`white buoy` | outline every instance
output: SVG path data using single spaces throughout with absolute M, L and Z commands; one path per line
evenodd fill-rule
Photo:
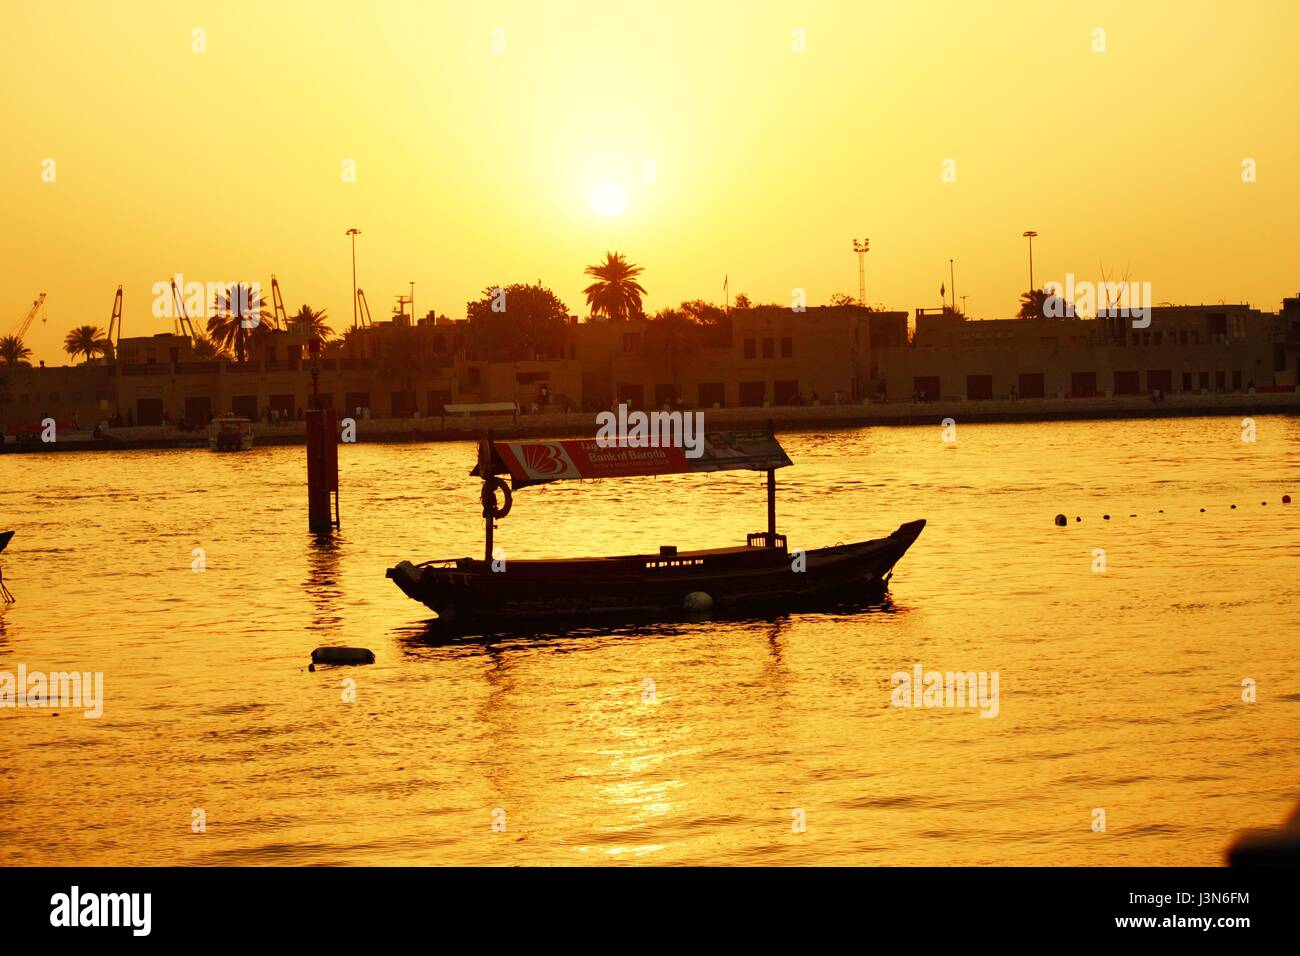
M 714 603 L 712 598 L 708 593 L 696 591 L 691 593 L 686 596 L 684 605 L 687 610 L 694 611 L 706 611 L 712 609 Z

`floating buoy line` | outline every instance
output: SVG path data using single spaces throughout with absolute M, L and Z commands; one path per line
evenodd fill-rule
M 1058 513 L 1054 519 L 1055 525 L 1059 527 L 1068 526 L 1069 520 L 1064 513 Z M 1292 501 L 1291 495 L 1283 494 L 1280 500 L 1283 505 L 1289 505 Z M 1102 520 L 1107 521 L 1111 520 L 1111 515 L 1107 513 L 1102 515 Z M 1228 510 L 1236 510 L 1239 506 L 1235 503 L 1231 503 Z M 1076 515 L 1074 519 L 1075 523 L 1082 523 L 1082 517 Z M 1268 506 L 1268 500 L 1260 501 L 1260 506 Z M 1207 508 L 1201 507 L 1198 512 L 1206 514 Z M 1156 514 L 1165 514 L 1164 509 L 1158 509 Z M 1139 517 L 1135 512 L 1128 516 L 1134 518 Z

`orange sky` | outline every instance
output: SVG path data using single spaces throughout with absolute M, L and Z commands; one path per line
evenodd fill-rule
M 1294 97 L 1300 86 L 1300 2 L 1169 2 L 663 3 L 45 3 L 5 1 L 0 18 L 0 82 L 5 118 L 0 164 L 0 335 L 10 333 L 39 291 L 48 292 L 47 317 L 26 336 L 38 359 L 62 363 L 61 338 L 75 324 L 106 325 L 117 283 L 125 284 L 127 335 L 168 330 L 150 311 L 152 285 L 175 272 L 200 282 L 280 279 L 291 312 L 304 301 L 327 309 L 337 330 L 351 323 L 348 226 L 358 227 L 359 281 L 378 320 L 414 279 L 417 308 L 463 317 L 465 301 L 485 286 L 540 279 L 583 316 L 583 267 L 615 248 L 643 266 L 650 311 L 693 297 L 721 300 L 724 274 L 733 293 L 784 303 L 801 287 L 814 304 L 858 289 L 853 237 L 870 236 L 867 301 L 894 308 L 937 307 L 950 256 L 973 317 L 1010 316 L 1028 279 L 1023 230 L 1035 228 L 1035 279 L 1099 278 L 1099 267 L 1151 283 L 1155 302 L 1247 301 L 1271 311 L 1300 285 L 1296 238 L 1300 205 L 1300 131 Z M 604 183 L 625 191 L 627 210 L 607 219 L 592 209 L 591 193 Z M 1257 161 L 1257 183 L 1242 183 L 1242 159 Z M 944 159 L 956 160 L 957 182 L 941 181 Z M 1094 28 L 1105 29 L 1106 53 L 1092 53 Z M 193 52 L 193 30 L 205 30 L 206 52 Z M 55 182 L 41 182 L 44 160 L 54 159 Z M 347 158 L 356 160 L 355 184 L 340 175 Z

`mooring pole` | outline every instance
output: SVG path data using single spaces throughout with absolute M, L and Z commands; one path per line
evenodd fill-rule
M 320 341 L 314 338 L 309 345 L 312 362 L 311 370 L 313 386 L 312 407 L 303 414 L 307 443 L 307 467 L 309 510 L 309 529 L 315 534 L 328 534 L 339 526 L 337 498 L 338 484 L 337 422 L 334 409 L 322 409 L 318 389 Z

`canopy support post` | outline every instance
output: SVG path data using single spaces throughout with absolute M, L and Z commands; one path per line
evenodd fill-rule
M 776 488 L 775 469 L 767 469 L 767 511 L 768 517 L 767 540 L 768 547 L 776 547 Z
M 775 548 L 777 543 L 776 520 L 776 470 L 770 467 L 767 471 L 767 511 L 768 515 L 767 544 L 769 548 Z M 774 420 L 768 419 L 767 426 L 769 434 L 775 440 L 775 433 Z
M 479 453 L 479 472 L 483 483 L 481 493 L 482 512 L 485 524 L 485 563 L 490 565 L 493 559 L 493 542 L 494 524 L 493 511 L 496 499 L 490 485 L 494 476 L 492 472 L 493 442 L 493 432 L 489 429 L 480 442 Z

